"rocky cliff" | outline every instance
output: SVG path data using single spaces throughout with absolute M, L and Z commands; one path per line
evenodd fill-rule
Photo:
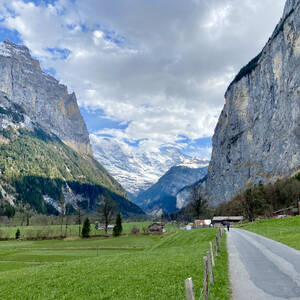
M 226 101 L 215 130 L 213 138 L 213 146 L 212 157 L 209 167 L 208 178 L 204 188 L 212 205 L 228 200 L 248 184 L 255 184 L 260 181 L 264 182 L 273 181 L 279 178 L 291 175 L 300 170 L 300 20 L 300 0 L 288 0 L 285 7 L 283 16 L 266 45 L 258 56 L 241 69 L 227 90 L 225 96 Z
M 105 198 L 113 205 L 116 211 L 120 211 L 125 216 L 144 213 L 138 206 L 130 202 L 122 186 L 93 158 L 86 126 L 78 109 L 76 98 L 74 94 L 68 94 L 66 87 L 60 84 L 52 77 L 42 72 L 37 61 L 32 59 L 27 48 L 6 41 L 0 44 L 0 190 L 0 215 L 12 216 L 12 212 L 24 212 L 24 207 L 43 214 L 57 214 L 62 211 L 72 213 L 79 208 L 90 214 L 103 205 Z
M 54 133 L 63 141 L 77 151 L 87 154 L 92 154 L 88 133 L 86 126 L 79 111 L 75 94 L 69 94 L 66 86 L 59 84 L 57 80 L 51 76 L 43 72 L 38 61 L 32 58 L 27 47 L 17 45 L 8 41 L 0 42 L 0 90 L 16 103 L 24 108 L 28 116 L 35 122 L 37 122 L 48 132 Z

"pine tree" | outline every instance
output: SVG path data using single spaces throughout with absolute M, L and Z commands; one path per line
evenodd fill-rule
M 114 236 L 119 236 L 122 232 L 122 220 L 121 215 L 122 214 L 118 213 L 116 219 L 116 223 L 113 229 L 113 232 Z
M 18 239 L 20 238 L 20 229 L 18 228 L 15 234 L 15 238 Z
M 90 235 L 90 222 L 88 218 L 87 217 L 84 221 L 83 227 L 82 230 L 82 237 L 84 238 L 88 238 Z

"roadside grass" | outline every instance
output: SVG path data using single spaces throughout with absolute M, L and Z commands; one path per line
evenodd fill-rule
M 222 300 L 231 299 L 232 292 L 230 283 L 229 274 L 229 264 L 227 248 L 226 243 L 227 236 L 228 235 L 224 234 L 221 243 L 221 250 L 217 258 L 216 259 L 215 257 L 216 263 L 214 270 L 214 278 L 216 283 L 214 285 L 210 286 L 210 290 L 209 299 L 214 300 Z
M 244 224 L 239 227 L 258 234 L 259 234 L 282 243 L 294 248 L 300 250 L 300 215 L 295 217 L 276 219 L 262 220 Z
M 123 236 L 116 238 L 100 238 L 64 240 L 32 241 L 6 241 L 0 242 L 0 291 L 2 299 L 145 299 L 185 299 L 184 280 L 189 277 L 193 278 L 195 289 L 196 298 L 199 298 L 203 280 L 203 257 L 209 248 L 209 242 L 215 238 L 216 229 L 201 229 L 189 231 L 181 231 L 174 229 L 169 234 L 149 236 L 144 235 L 132 236 Z M 211 299 L 230 299 L 230 294 L 228 278 L 228 264 L 224 238 L 222 242 L 222 251 L 218 257 L 215 272 L 216 283 L 211 289 Z
M 15 234 L 18 228 L 20 229 L 20 238 L 56 237 L 61 235 L 69 237 L 74 237 L 79 236 L 79 225 L 68 225 L 66 230 L 66 225 L 60 226 L 62 225 L 47 225 L 45 226 L 10 226 L 0 227 L 0 238 L 15 238 Z M 131 233 L 131 230 L 134 226 L 140 230 L 140 233 L 143 233 L 143 229 L 148 227 L 151 223 L 149 220 L 144 222 L 122 222 L 123 230 L 122 234 L 127 234 Z M 100 235 L 104 235 L 106 231 L 102 230 L 95 230 L 94 224 L 91 224 L 91 229 L 90 236 Z M 108 235 L 112 235 L 112 231 L 108 231 Z M 113 224 L 115 220 L 111 223 Z M 82 229 L 82 224 L 80 228 Z

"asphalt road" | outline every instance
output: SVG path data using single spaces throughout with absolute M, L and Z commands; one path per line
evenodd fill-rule
M 234 300 L 259 300 L 296 299 L 300 300 L 300 252 L 294 249 L 272 240 L 268 239 L 256 234 L 243 230 L 231 228 L 227 236 L 227 243 L 229 256 L 230 270 L 230 274 Z

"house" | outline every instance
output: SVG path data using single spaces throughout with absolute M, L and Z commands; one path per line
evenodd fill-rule
M 211 225 L 211 220 L 209 219 L 205 219 L 207 220 L 195 220 L 194 222 L 194 226 L 195 228 L 208 227 Z
M 185 226 L 187 227 L 184 229 L 188 230 L 191 230 L 192 228 L 193 227 L 189 224 Z
M 165 232 L 164 227 L 164 223 L 162 222 L 156 222 L 148 226 L 148 231 L 151 233 L 161 233 Z
M 110 224 L 107 226 L 107 230 L 109 231 L 113 230 L 114 226 L 115 225 Z M 104 230 L 105 230 L 105 225 L 102 225 L 102 226 L 97 229 Z
M 108 225 L 107 228 L 108 231 L 113 230 L 114 226 L 115 225 Z
M 212 220 L 208 219 L 205 219 L 204 222 L 204 226 L 206 226 L 210 227 L 212 223 Z
M 194 223 L 196 228 L 203 227 L 204 225 L 204 220 L 195 220 Z
M 245 218 L 242 216 L 215 216 L 214 218 L 213 216 L 212 222 L 213 226 L 216 226 L 225 225 L 225 223 L 229 222 L 231 224 L 235 224 L 242 221 Z

